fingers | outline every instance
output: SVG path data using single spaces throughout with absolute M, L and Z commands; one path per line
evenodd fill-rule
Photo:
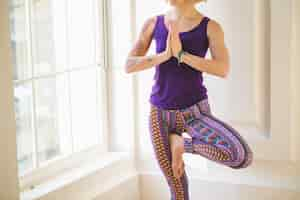
M 175 51 L 174 48 L 175 45 L 174 44 L 175 41 L 174 40 L 174 35 L 172 34 L 174 34 L 172 26 L 172 24 L 170 21 L 169 26 L 169 40 L 170 48 L 173 56 Z
M 178 169 L 177 177 L 178 179 L 183 175 L 184 169 L 184 163 L 183 161 Z
M 171 22 L 170 21 L 169 28 L 169 32 L 171 37 L 171 41 L 175 41 L 172 39 L 174 39 L 174 35 L 172 34 L 174 34 L 173 27 L 171 26 L 173 26 Z
M 170 30 L 169 32 L 167 38 L 167 45 L 168 51 L 169 51 L 172 56 L 173 54 L 171 44 L 171 32 Z M 170 27 L 169 25 L 169 31 L 170 29 Z
M 171 34 L 170 33 L 171 39 L 171 43 L 174 43 L 176 38 L 175 39 L 176 34 L 175 36 L 174 25 L 174 23 L 172 22 L 170 22 L 169 27 L 169 31 Z
M 167 39 L 169 43 L 171 40 L 171 32 L 169 31 Z M 170 30 L 170 29 L 169 28 L 169 30 Z
M 172 36 L 175 40 L 178 36 L 179 38 L 179 32 L 178 31 L 177 24 L 175 22 L 171 21 L 170 24 L 170 28 L 169 28 Z
M 168 34 L 169 42 L 173 41 L 172 40 L 172 29 L 170 24 L 169 26 L 169 32 Z
M 180 39 L 178 30 L 177 25 L 175 22 L 171 21 L 169 24 L 169 33 L 171 33 L 171 41 L 172 55 L 177 54 L 176 52 L 180 52 L 178 51 L 182 48 L 181 39 Z
M 172 28 L 175 33 L 178 33 L 178 23 L 176 21 L 172 21 L 171 24 Z

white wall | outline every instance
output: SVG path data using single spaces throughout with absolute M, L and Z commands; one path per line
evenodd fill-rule
M 0 199 L 15 200 L 19 198 L 18 184 L 17 157 L 16 134 L 15 119 L 13 107 L 13 90 L 12 79 L 13 75 L 12 70 L 13 70 L 11 58 L 8 19 L 8 2 L 8 0 L 0 1 L 0 100 L 0 134 L 1 132 L 0 146 Z
M 292 160 L 300 160 L 300 136 L 299 132 L 300 128 L 300 108 L 299 104 L 300 100 L 300 78 L 299 80 L 300 72 L 300 17 L 300 1 L 296 0 L 293 0 L 292 8 L 294 8 L 292 12 L 293 16 L 292 38 L 291 43 L 293 51 L 292 50 L 291 59 L 292 68 L 291 73 L 291 108 L 291 137 L 293 138 L 291 141 L 291 146 Z

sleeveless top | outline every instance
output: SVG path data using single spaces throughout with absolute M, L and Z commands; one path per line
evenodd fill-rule
M 149 102 L 161 109 L 182 109 L 191 106 L 199 101 L 207 98 L 207 90 L 203 83 L 202 71 L 197 70 L 185 63 L 181 63 L 178 67 L 176 57 L 172 56 L 170 59 L 155 66 L 155 73 L 152 79 L 155 81 L 152 87 Z M 202 20 L 195 27 L 188 31 L 184 32 L 179 32 L 179 35 L 183 50 L 198 56 L 205 57 L 208 48 L 207 27 L 209 19 L 207 16 L 203 16 Z M 153 34 L 153 39 L 155 40 L 156 48 L 156 53 L 163 52 L 166 48 L 166 42 L 168 31 L 164 21 L 164 15 L 157 15 L 157 18 Z

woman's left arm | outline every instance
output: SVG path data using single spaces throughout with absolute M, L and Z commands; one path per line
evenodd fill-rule
M 204 72 L 224 78 L 226 78 L 228 74 L 229 70 L 229 54 L 226 46 L 224 40 L 224 33 L 220 24 L 215 21 L 216 20 L 211 19 L 208 23 L 207 28 L 207 32 L 209 43 L 209 47 L 212 57 L 212 59 L 206 59 L 202 57 L 195 55 L 192 54 L 188 52 L 182 55 L 181 60 L 183 62 L 189 65 L 197 70 Z

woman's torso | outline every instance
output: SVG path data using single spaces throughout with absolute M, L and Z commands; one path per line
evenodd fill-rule
M 153 78 L 155 82 L 153 84 L 149 100 L 153 104 L 162 109 L 179 109 L 188 107 L 203 99 L 207 98 L 207 90 L 203 83 L 203 79 L 202 72 L 193 68 L 185 63 L 181 63 L 180 66 L 177 66 L 177 60 L 175 57 L 171 57 L 170 59 L 156 66 L 155 67 L 155 73 Z M 182 45 L 183 50 L 198 56 L 205 57 L 208 48 L 207 27 L 209 19 L 206 15 L 201 20 L 195 27 L 188 31 L 180 32 L 179 35 Z M 168 33 L 168 30 L 165 24 L 165 16 L 162 14 L 157 16 L 156 24 L 155 25 L 153 35 L 156 45 L 156 54 L 164 51 L 166 47 L 166 41 Z

